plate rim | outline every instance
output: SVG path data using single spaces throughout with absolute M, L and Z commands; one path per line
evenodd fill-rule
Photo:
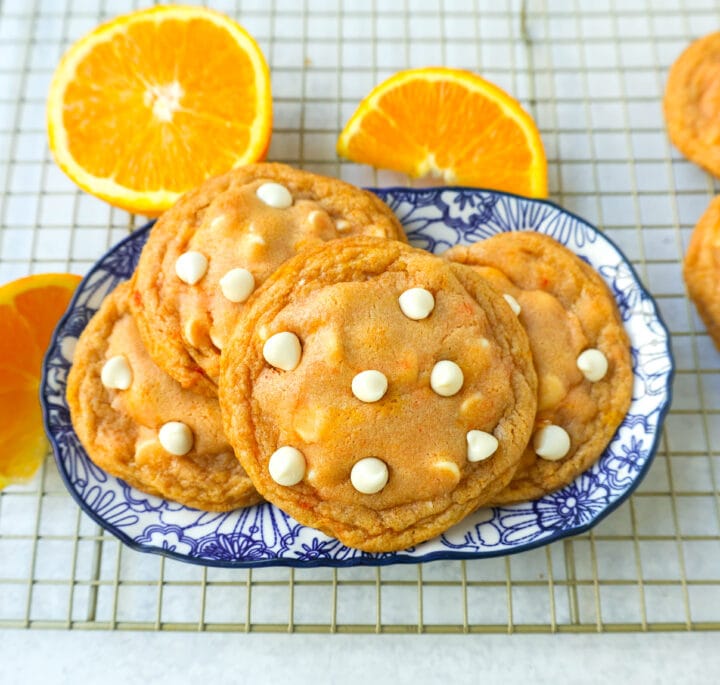
M 550 536 L 506 548 L 476 552 L 443 549 L 416 556 L 408 555 L 405 550 L 389 553 L 393 556 L 355 556 L 344 559 L 321 558 L 309 559 L 282 557 L 253 560 L 228 560 L 194 557 L 167 549 L 138 542 L 104 519 L 89 507 L 72 484 L 62 462 L 56 437 L 50 429 L 50 409 L 45 397 L 51 350 L 56 347 L 59 333 L 72 313 L 86 283 L 101 267 L 105 257 L 127 243 L 150 231 L 157 219 L 151 219 L 108 248 L 95 262 L 82 279 L 54 330 L 43 358 L 39 390 L 44 430 L 51 447 L 56 466 L 64 485 L 83 512 L 102 528 L 132 549 L 141 553 L 154 554 L 198 566 L 236 569 L 272 567 L 312 568 L 320 567 L 335 568 L 363 566 L 374 567 L 398 564 L 417 564 L 441 560 L 471 560 L 509 556 L 536 549 L 570 537 L 584 534 L 597 525 L 627 500 L 641 484 L 654 461 L 663 433 L 664 422 L 672 404 L 676 364 L 673 350 L 671 333 L 654 298 L 640 278 L 634 265 L 611 237 L 584 218 L 549 199 L 530 197 L 493 189 L 443 185 L 420 188 L 397 186 L 362 188 L 378 196 L 395 193 L 415 195 L 431 192 L 485 193 L 545 205 L 571 217 L 608 242 L 628 268 L 634 281 L 652 306 L 652 314 L 665 335 L 667 359 L 669 363 L 661 408 L 658 413 L 657 426 L 645 462 L 625 491 L 585 523 L 565 529 L 555 530 Z M 500 510 L 507 507 L 493 507 Z

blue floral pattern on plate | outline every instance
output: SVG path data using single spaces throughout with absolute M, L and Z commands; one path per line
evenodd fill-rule
M 65 397 L 65 384 L 77 338 L 106 295 L 119 283 L 130 277 L 151 226 L 140 229 L 112 248 L 86 276 L 56 331 L 45 359 L 41 393 L 46 427 L 61 476 L 79 505 L 97 522 L 133 548 L 205 565 L 235 567 L 282 565 L 297 567 L 371 565 L 494 556 L 518 552 L 587 530 L 620 504 L 637 486 L 647 470 L 659 442 L 663 419 L 670 405 L 673 364 L 668 333 L 655 304 L 618 248 L 592 225 L 551 203 L 490 191 L 462 188 L 411 189 L 394 188 L 373 190 L 397 213 L 413 244 L 439 254 L 452 245 L 475 242 L 504 231 L 531 230 L 551 235 L 596 268 L 607 282 L 616 299 L 632 343 L 634 390 L 630 411 L 599 461 L 567 487 L 535 501 L 478 511 L 438 537 L 398 553 L 371 554 L 351 549 L 315 530 L 301 525 L 269 503 L 222 514 L 203 512 L 139 492 L 92 464 L 73 430 Z

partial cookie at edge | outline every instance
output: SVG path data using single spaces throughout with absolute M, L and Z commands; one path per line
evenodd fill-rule
M 684 261 L 683 274 L 689 294 L 718 350 L 720 350 L 720 196 L 713 199 L 693 231 Z
M 106 471 L 144 492 L 208 511 L 225 511 L 253 504 L 261 499 L 235 457 L 222 432 L 219 408 L 216 400 L 184 390 L 152 362 L 142 347 L 136 327 L 127 307 L 130 285 L 123 282 L 107 297 L 78 340 L 67 384 L 67 396 L 74 428 L 92 461 Z M 162 448 L 159 435 L 163 425 L 176 421 L 190 430 L 192 447 L 189 451 L 177 442 L 175 426 L 168 426 L 169 445 L 186 454 L 174 455 Z
M 547 236 L 528 231 L 502 233 L 472 245 L 452 248 L 445 253 L 445 259 L 471 267 L 501 292 L 511 295 L 520 305 L 519 320 L 527 330 L 538 378 L 539 396 L 535 435 L 545 426 L 559 426 L 570 439 L 569 453 L 559 457 L 564 437 L 561 432 L 552 433 L 553 449 L 544 441 L 547 458 L 539 458 L 531 441 L 512 483 L 494 499 L 495 505 L 534 499 L 565 486 L 597 460 L 627 413 L 631 400 L 633 379 L 629 341 L 613 298 L 604 282 L 596 272 L 566 248 Z M 579 354 L 597 347 L 608 361 L 607 375 L 595 382 L 589 381 L 577 365 Z

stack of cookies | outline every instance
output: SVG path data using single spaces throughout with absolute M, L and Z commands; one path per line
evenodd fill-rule
M 441 258 L 408 246 L 396 217 L 377 197 L 341 182 L 274 164 L 261 164 L 231 171 L 185 196 L 154 225 L 132 280 L 110 294 L 79 340 L 68 382 L 68 397 L 75 429 L 93 462 L 141 490 L 206 510 L 223 511 L 268 500 L 302 523 L 319 529 L 350 546 L 369 551 L 395 551 L 434 537 L 479 507 L 534 498 L 568 484 L 602 453 L 630 405 L 632 376 L 628 340 L 610 292 L 592 269 L 550 238 L 532 233 L 503 234 L 469 247 L 454 248 Z

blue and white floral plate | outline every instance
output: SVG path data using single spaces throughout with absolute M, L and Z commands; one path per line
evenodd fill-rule
M 46 427 L 61 475 L 72 495 L 89 516 L 133 548 L 203 565 L 234 567 L 281 565 L 292 566 L 341 566 L 407 563 L 439 559 L 481 558 L 518 552 L 586 531 L 614 509 L 636 488 L 649 466 L 660 438 L 662 423 L 670 403 L 673 366 L 668 332 L 659 315 L 655 303 L 640 283 L 632 267 L 614 244 L 588 223 L 553 204 L 490 191 L 456 188 L 412 189 L 394 188 L 374 191 L 391 206 L 404 225 L 413 244 L 438 254 L 454 244 L 476 242 L 501 231 L 532 230 L 551 235 L 595 267 L 611 287 L 632 342 L 634 389 L 630 411 L 599 461 L 568 487 L 535 501 L 478 511 L 437 538 L 398 553 L 372 554 L 351 549 L 311 528 L 302 526 L 269 503 L 223 514 L 203 512 L 141 493 L 96 467 L 86 455 L 72 427 L 65 395 L 66 380 L 76 340 L 107 294 L 121 281 L 131 276 L 150 227 L 143 227 L 116 245 L 86 276 L 56 331 L 45 360 L 41 393 Z

